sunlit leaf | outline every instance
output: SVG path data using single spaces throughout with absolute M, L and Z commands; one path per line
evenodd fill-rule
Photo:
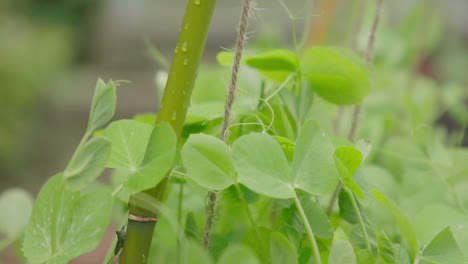
M 112 143 L 112 151 L 106 167 L 115 168 L 126 169 L 130 171 L 136 170 L 142 161 L 145 154 L 145 150 L 150 136 L 153 129 L 152 125 L 147 124 L 134 120 L 120 120 L 110 124 L 106 129 L 104 133 L 104 136 L 110 139 Z
M 304 74 L 309 80 L 312 88 L 319 96 L 328 101 L 340 105 L 359 104 L 365 96 L 369 93 L 371 89 L 368 74 L 361 64 L 356 62 L 359 61 L 356 55 L 335 48 L 319 47 L 313 47 L 308 49 L 302 57 L 301 63 L 301 67 Z
M 196 182 L 201 186 L 209 190 L 223 190 L 225 189 L 235 182 L 235 173 L 230 150 L 226 144 L 216 137 L 202 134 L 194 134 L 189 137 L 181 152 L 182 159 L 186 169 L 187 169 L 187 176 Z
M 112 207 L 112 198 L 110 193 L 104 189 L 100 189 L 84 194 L 67 190 L 66 186 L 61 174 L 52 177 L 43 188 L 38 196 L 32 212 L 31 219 L 26 230 L 23 246 L 23 252 L 29 263 L 36 264 L 46 263 L 51 264 L 58 264 L 67 263 L 71 260 L 95 248 L 101 241 L 111 217 Z
M 341 147 L 336 149 L 334 157 L 336 166 L 340 174 L 344 184 L 355 194 L 364 199 L 364 195 L 360 187 L 356 183 L 353 178 L 353 176 L 356 172 L 360 166 L 363 158 L 361 152 L 353 148 L 349 147 Z
M 124 186 L 134 192 L 141 191 L 153 187 L 163 179 L 172 167 L 176 152 L 177 138 L 172 128 L 169 123 L 159 123 L 154 128 L 151 134 L 143 160 L 137 169 L 128 176 Z
M 315 122 L 309 121 L 304 124 L 301 132 L 297 141 L 292 166 L 292 172 L 294 176 L 294 185 L 295 187 L 315 195 L 320 195 L 327 194 L 333 191 L 337 184 L 339 177 L 333 158 L 334 148 L 329 138 Z
M 91 108 L 90 115 L 88 123 L 87 133 L 90 133 L 109 122 L 113 116 L 115 111 L 116 101 L 116 86 L 117 88 L 116 82 L 110 81 L 106 84 L 102 79 L 99 79 L 96 85 L 95 91 Z
M 282 49 L 277 49 L 275 50 L 270 50 L 260 54 L 254 56 L 250 56 L 246 58 L 246 64 L 251 67 L 261 70 L 274 71 L 285 71 L 294 72 L 299 66 L 299 61 L 295 53 L 291 51 Z
M 274 198 L 285 199 L 295 197 L 295 192 L 291 183 L 292 181 L 288 164 L 282 149 L 278 143 L 269 135 L 257 133 L 251 133 L 236 140 L 232 146 L 234 162 L 238 175 L 238 181 L 254 191 Z

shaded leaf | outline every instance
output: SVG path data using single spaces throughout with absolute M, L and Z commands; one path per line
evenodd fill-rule
M 378 200 L 385 206 L 392 216 L 398 227 L 410 246 L 412 250 L 413 257 L 419 253 L 419 244 L 413 227 L 408 218 L 407 218 L 393 201 L 388 199 L 382 194 L 376 190 L 373 190 L 372 193 L 377 200 Z
M 272 264 L 282 264 L 286 263 L 291 264 L 298 263 L 298 256 L 297 251 L 292 244 L 282 233 L 278 232 L 272 232 L 270 238 L 270 255 Z
M 315 236 L 326 239 L 330 239 L 333 235 L 333 229 L 331 225 L 327 215 L 323 209 L 307 195 L 300 195 L 300 201 L 303 208 L 313 231 Z
M 29 220 L 30 215 L 33 207 L 33 199 L 30 194 L 26 191 L 22 189 L 18 188 L 11 188 L 3 192 L 0 196 L 0 212 L 2 212 L 2 217 L 0 217 L 0 252 L 1 250 L 2 238 L 5 237 L 5 240 L 11 241 L 17 238 L 24 230 Z
M 459 264 L 466 263 L 463 259 L 463 255 L 460 249 L 453 236 L 452 232 L 449 227 L 446 227 L 434 237 L 432 241 L 424 248 L 421 254 L 423 259 L 432 263 L 443 264 Z
M 356 264 L 356 257 L 352 246 L 349 242 L 348 240 L 338 240 L 334 241 L 330 250 L 330 253 L 328 261 L 329 264 L 341 264 L 345 263 L 350 264 Z
M 261 263 L 258 259 L 254 252 L 249 248 L 245 246 L 241 245 L 234 245 L 229 247 L 224 251 L 219 260 L 217 263 L 222 264 L 240 264 L 238 263 L 247 264 L 259 264 Z

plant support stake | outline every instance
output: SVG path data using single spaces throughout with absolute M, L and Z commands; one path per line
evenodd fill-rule
M 166 122 L 170 123 L 177 136 L 180 137 L 200 63 L 201 58 L 204 50 L 209 28 L 216 3 L 216 0 L 189 0 L 187 4 L 176 49 L 174 55 L 156 123 Z M 167 177 L 155 187 L 146 191 L 132 195 L 129 201 L 129 217 L 126 237 L 119 263 L 122 264 L 143 264 L 147 263 L 153 235 L 154 229 L 158 219 L 158 214 L 157 205 L 163 198 L 166 191 L 167 183 Z

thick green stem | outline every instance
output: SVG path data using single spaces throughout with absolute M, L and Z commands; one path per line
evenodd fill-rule
M 189 105 L 193 87 L 197 76 L 200 62 L 204 49 L 212 16 L 216 2 L 216 0 L 190 0 L 187 5 L 177 45 L 171 66 L 165 90 L 160 107 L 157 123 L 163 122 L 167 122 L 171 124 L 177 136 L 180 136 L 186 116 Z M 145 191 L 131 196 L 129 202 L 129 220 L 127 228 L 127 234 L 119 264 L 143 264 L 147 263 L 150 248 L 154 230 L 157 220 L 157 208 L 156 204 L 163 199 L 168 182 L 166 178 L 154 188 Z
M 295 204 L 303 222 L 303 224 L 305 228 L 310 242 L 312 247 L 312 249 L 316 264 L 322 264 L 321 256 L 320 255 L 320 251 L 317 244 L 312 228 L 303 208 L 300 202 L 298 196 L 297 198 L 297 194 L 294 198 L 294 200 Z

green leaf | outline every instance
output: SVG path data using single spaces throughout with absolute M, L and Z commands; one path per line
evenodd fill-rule
M 348 222 L 352 224 L 357 224 L 359 220 L 354 210 L 350 196 L 347 191 L 346 191 L 342 189 L 339 194 L 338 200 L 339 210 L 340 217 L 341 217 Z
M 243 244 L 254 250 L 261 261 L 261 263 L 271 263 L 270 250 L 271 238 L 272 230 L 268 228 L 260 226 L 261 227 L 252 227 L 246 234 L 243 239 Z
M 408 264 L 411 262 L 410 261 L 406 248 L 399 244 L 395 244 L 390 241 L 386 234 L 382 231 L 377 237 L 378 249 L 383 260 L 387 263 L 397 263 Z
M 356 256 L 355 254 L 352 246 L 348 240 L 334 240 L 334 241 L 330 250 L 330 256 L 329 254 L 328 264 L 344 264 L 342 263 L 351 264 L 356 264 Z
M 270 50 L 254 56 L 250 56 L 245 59 L 246 64 L 251 67 L 261 70 L 270 71 L 282 71 L 295 72 L 299 66 L 299 61 L 295 53 L 291 51 L 283 49 L 278 49 L 274 50 Z
M 325 47 L 312 47 L 306 51 L 302 58 L 301 65 L 302 71 L 311 83 L 312 89 L 322 98 L 332 103 L 340 105 L 359 104 L 365 96 L 369 93 L 371 88 L 369 80 L 368 74 L 359 61 L 358 56 L 339 49 L 333 49 Z
M 28 222 L 33 206 L 33 199 L 30 194 L 26 191 L 22 189 L 18 188 L 11 188 L 3 192 L 0 196 L 0 212 L 2 212 L 2 217 L 0 217 L 0 252 L 2 249 L 2 239 L 5 238 L 6 242 L 14 240 L 22 233 Z
M 298 139 L 296 145 L 292 166 L 292 173 L 294 177 L 294 186 L 299 189 L 306 191 L 314 195 L 323 195 L 332 192 L 338 183 L 339 176 L 335 166 L 333 158 L 334 148 L 329 138 L 315 122 L 309 121 L 304 124 Z
M 426 206 L 420 211 L 416 215 L 414 220 L 417 236 L 421 244 L 427 244 L 433 239 L 434 235 L 447 226 L 450 226 L 454 232 L 456 240 L 462 245 L 463 245 L 462 241 L 468 239 L 468 236 L 463 236 L 463 232 L 468 227 L 468 217 L 454 208 L 441 204 L 431 204 Z
M 325 212 L 317 203 L 313 201 L 309 195 L 300 195 L 300 202 L 304 210 L 315 236 L 326 239 L 332 238 L 333 234 L 333 229 L 327 216 Z
M 412 255 L 414 256 L 418 255 L 419 251 L 419 244 L 413 227 L 408 218 L 407 218 L 393 201 L 388 199 L 382 194 L 376 190 L 372 190 L 372 193 L 376 199 L 380 201 L 387 209 L 389 211 L 401 232 L 404 238 L 406 239 L 412 250 Z
M 213 261 L 206 250 L 203 249 L 199 244 L 192 241 L 187 241 L 187 243 L 185 246 L 185 252 L 184 257 L 182 263 L 185 264 L 208 264 L 213 263 Z
M 241 245 L 237 244 L 229 247 L 224 251 L 219 260 L 217 263 L 222 264 L 240 264 L 238 263 L 247 264 L 259 264 L 261 263 L 258 259 L 254 252 L 249 248 L 243 245 Z
M 222 65 L 220 66 L 225 66 L 227 67 L 232 65 L 234 60 L 234 56 L 233 52 L 226 51 L 222 51 L 218 53 L 216 57 L 218 64 Z
M 143 114 L 138 114 L 134 116 L 133 115 L 133 120 L 135 120 L 152 126 L 156 123 L 157 115 L 158 114 L 150 113 L 141 113 Z
M 145 154 L 145 149 L 151 134 L 153 127 L 152 125 L 146 124 L 139 121 L 131 120 L 120 120 L 110 124 L 106 129 L 104 133 L 104 136 L 110 139 L 112 143 L 112 149 L 110 157 L 107 164 L 107 167 L 114 168 L 126 169 L 130 171 L 136 171 L 138 167 L 141 163 Z
M 117 88 L 116 82 L 110 81 L 106 84 L 102 79 L 99 79 L 96 85 L 95 91 L 91 108 L 88 126 L 86 133 L 92 133 L 96 129 L 104 125 L 111 120 L 113 116 L 115 111 L 116 101 L 116 86 Z
M 170 124 L 165 122 L 164 123 L 160 123 L 155 126 L 151 134 L 143 160 L 137 170 L 128 176 L 125 183 L 126 188 L 133 192 L 137 192 L 156 186 L 166 175 L 172 167 L 175 158 L 177 142 L 177 138 Z
M 95 180 L 103 171 L 111 151 L 111 144 L 110 140 L 102 136 L 95 137 L 90 140 L 81 148 L 79 148 L 72 158 L 64 172 L 63 175 L 67 182 L 67 185 L 72 189 L 76 190 L 84 187 Z
M 293 159 L 295 148 L 295 144 L 289 139 L 284 137 L 278 136 L 273 136 L 273 137 L 280 145 L 288 161 L 292 161 Z
M 31 264 L 42 264 L 40 263 L 57 264 L 68 263 L 70 260 L 90 251 L 96 247 L 101 241 L 111 217 L 112 209 L 112 198 L 111 194 L 103 189 L 99 189 L 95 191 L 82 195 L 78 192 L 74 192 L 67 190 L 66 186 L 61 174 L 52 177 L 39 193 L 33 209 L 30 221 L 27 228 L 23 245 L 23 251 L 25 256 Z
M 192 240 L 198 241 L 200 236 L 196 221 L 195 222 L 195 217 L 193 212 L 189 212 L 187 215 L 185 223 L 185 227 L 184 232 L 186 237 L 189 238 L 194 239 Z
M 349 147 L 341 147 L 336 149 L 334 157 L 336 166 L 338 170 L 345 185 L 355 194 L 364 199 L 364 195 L 360 187 L 356 183 L 353 178 L 353 176 L 356 172 L 360 166 L 363 158 L 361 153 L 359 150 Z
M 235 141 L 232 148 L 233 152 L 234 165 L 238 173 L 238 180 L 247 187 L 256 192 L 273 198 L 286 199 L 295 197 L 295 190 L 291 183 L 292 181 L 288 164 L 282 149 L 278 143 L 269 135 L 257 133 L 252 133 L 241 137 Z
M 270 248 L 271 264 L 282 264 L 286 263 L 291 264 L 298 263 L 298 256 L 297 251 L 292 244 L 282 233 L 278 232 L 272 232 L 270 238 Z
M 224 142 L 215 137 L 203 134 L 195 134 L 190 136 L 181 151 L 181 154 L 184 165 L 187 170 L 187 176 L 196 182 L 201 186 L 209 190 L 215 190 L 219 191 L 225 189 L 236 182 L 234 168 L 230 150 Z
M 423 260 L 429 261 L 430 263 L 445 264 L 459 264 L 466 263 L 463 259 L 463 255 L 459 247 L 454 238 L 450 227 L 446 227 L 436 235 L 433 239 L 423 250 L 421 254 Z

